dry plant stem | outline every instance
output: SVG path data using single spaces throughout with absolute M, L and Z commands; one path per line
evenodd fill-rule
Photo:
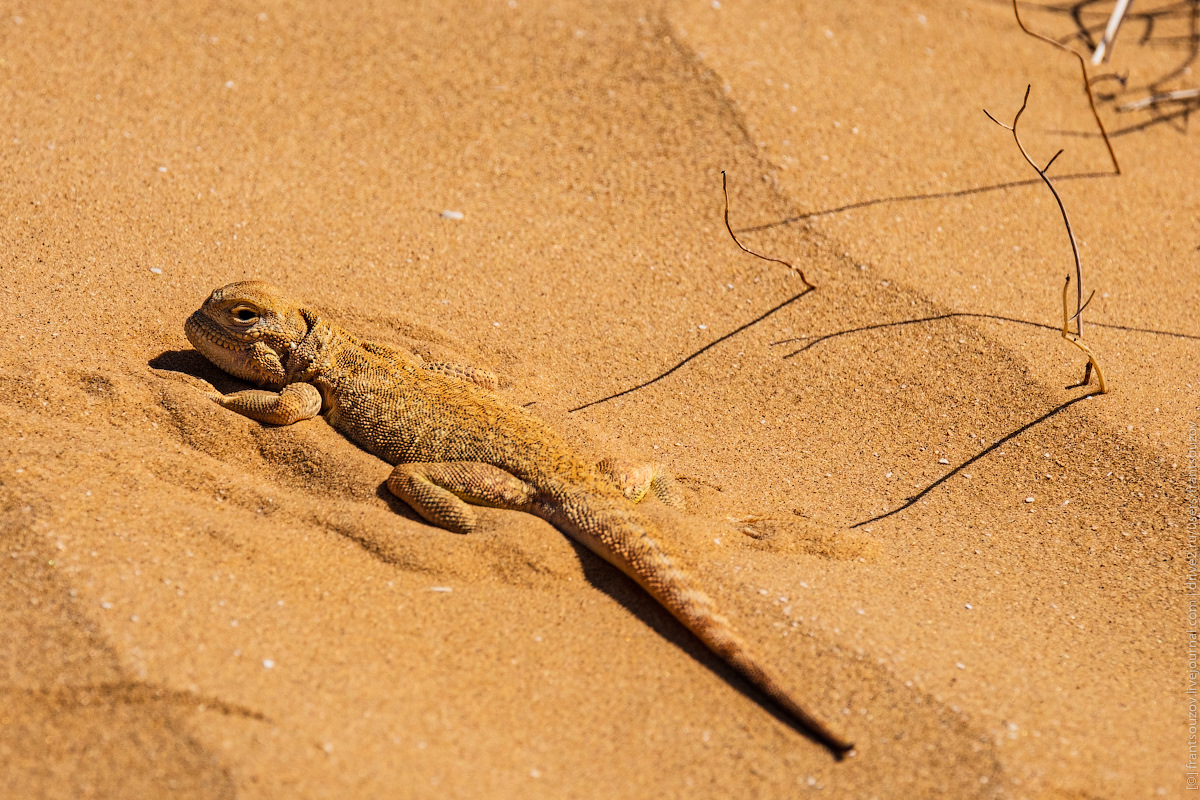
M 1070 282 L 1070 276 L 1068 275 L 1064 284 L 1062 300 L 1063 318 L 1062 336 L 1067 341 L 1073 344 L 1084 352 L 1089 360 L 1082 383 L 1086 385 L 1090 379 L 1090 373 L 1094 369 L 1097 377 L 1101 394 L 1107 393 L 1106 383 L 1099 363 L 1093 351 L 1085 344 L 1077 338 L 1070 335 L 1069 330 L 1068 305 L 1068 289 Z
M 1068 316 L 1068 291 L 1070 283 L 1069 274 L 1064 285 L 1062 303 L 1063 312 L 1062 337 L 1082 350 L 1088 356 L 1088 362 L 1081 385 L 1088 385 L 1092 370 L 1096 371 L 1101 395 L 1107 392 L 1106 384 L 1098 361 L 1093 351 L 1082 342 L 1082 313 L 1094 296 L 1094 291 L 1084 303 L 1082 296 L 1082 269 L 1076 240 L 1064 204 L 1046 173 L 1052 164 L 1063 151 L 1059 150 L 1047 163 L 1044 167 L 1039 167 L 1024 148 L 1017 129 L 1020 117 L 1026 109 L 1031 86 L 1027 86 L 1021 107 L 1015 115 L 1011 126 L 1001 123 L 985 110 L 985 114 L 994 122 L 1012 132 L 1017 146 L 1025 159 L 1038 173 L 1053 195 L 1058 205 L 1071 243 L 1077 280 L 1077 294 L 1076 311 L 1073 316 Z M 1069 330 L 1070 320 L 1076 321 L 1076 333 L 1073 337 Z
M 1076 334 L 1081 339 L 1083 323 L 1082 313 L 1084 305 L 1082 295 L 1082 272 L 1078 246 L 1063 202 L 1046 173 L 1052 164 L 1063 151 L 1059 150 L 1044 167 L 1039 167 L 1024 148 L 1018 134 L 1017 127 L 1020 117 L 1027 107 L 1031 86 L 1027 85 L 1022 104 L 1015 116 L 1011 126 L 1001 123 L 985 110 L 985 114 L 995 123 L 1012 132 L 1017 145 L 1024 158 L 1036 171 L 1052 193 L 1059 207 L 1070 240 L 1077 279 L 1077 309 L 1075 317 L 1077 329 Z
M 1115 174 L 1121 174 L 1119 164 L 1105 128 L 1098 113 L 1091 88 L 1086 63 L 1083 57 L 1076 51 L 1054 40 L 1032 31 L 1026 27 L 1020 17 L 1017 0 L 1013 0 L 1013 12 L 1018 24 L 1025 33 L 1050 44 L 1074 56 L 1079 62 L 1083 78 L 1084 87 L 1087 94 L 1092 113 L 1100 131 L 1114 168 Z
M 1148 96 L 1116 107 L 1115 111 L 1124 112 L 1139 110 L 1163 102 L 1174 102 L 1191 100 L 1200 98 L 1200 88 L 1192 88 L 1161 93 Z
M 726 173 L 722 169 L 722 186 L 725 200 L 724 217 L 725 224 L 730 235 L 737 246 L 742 250 L 761 259 L 781 264 L 798 273 L 804 285 L 814 291 L 817 287 L 808 281 L 803 271 L 795 267 L 788 262 L 775 258 L 762 255 L 745 247 L 737 238 L 732 229 L 729 219 L 729 204 Z
M 1131 3 L 1131 0 L 1117 0 L 1103 35 L 1102 39 L 1096 48 L 1091 59 L 1093 66 L 1098 65 L 1103 61 L 1107 62 L 1111 55 L 1112 44 Z

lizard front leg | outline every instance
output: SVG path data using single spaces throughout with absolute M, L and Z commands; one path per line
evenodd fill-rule
M 317 416 L 321 412 L 322 398 L 319 390 L 310 383 L 292 383 L 279 392 L 260 390 L 244 390 L 225 395 L 209 396 L 224 408 L 255 420 L 274 425 L 288 425 Z
M 405 502 L 430 523 L 454 532 L 465 534 L 471 532 L 477 525 L 476 514 L 468 504 L 515 510 L 527 510 L 536 494 L 534 487 L 503 469 L 483 462 L 446 462 L 442 463 L 410 463 L 397 465 L 387 480 L 388 490 Z
M 153 370 L 158 375 L 185 383 L 198 389 L 209 399 L 230 410 L 254 420 L 274 425 L 288 425 L 317 416 L 321 412 L 322 400 L 320 392 L 315 386 L 305 383 L 288 384 L 281 392 L 258 390 L 245 390 L 222 395 L 209 381 L 184 373 L 165 370 Z

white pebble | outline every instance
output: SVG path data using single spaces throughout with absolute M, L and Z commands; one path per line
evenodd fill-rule
M 275 665 L 274 661 L 270 659 L 264 659 L 262 663 L 263 663 L 264 668 L 268 669 L 272 669 Z
M 1032 496 L 1030 496 L 1025 499 L 1026 504 L 1027 503 L 1031 503 L 1035 502 L 1035 498 Z
M 157 267 L 151 267 L 150 270 L 153 274 L 162 274 L 162 269 Z
M 447 593 L 452 592 L 452 587 L 434 586 L 429 589 L 429 591 Z
M 941 464 L 949 464 L 950 462 L 945 458 L 941 458 L 938 463 Z
M 464 213 L 459 211 L 451 210 L 443 210 L 440 217 L 455 220 L 462 220 L 464 217 Z
M 957 662 L 956 664 L 957 668 L 961 670 L 965 670 L 965 666 L 962 662 Z

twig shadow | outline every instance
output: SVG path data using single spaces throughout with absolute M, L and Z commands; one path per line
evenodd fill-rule
M 825 341 L 856 333 L 893 327 L 898 327 L 962 317 L 988 319 L 1025 325 L 1060 332 L 1060 328 L 1053 325 L 999 315 L 970 312 L 950 312 L 945 314 L 921 318 L 874 324 L 838 331 L 806 341 L 805 345 L 783 357 L 788 359 L 798 355 Z M 1189 334 L 1119 325 L 1107 323 L 1089 322 L 1091 326 L 1107 329 L 1164 336 L 1183 339 L 1200 341 L 1200 335 Z M 800 341 L 797 337 L 770 343 L 771 347 L 793 343 Z
M 797 214 L 777 221 L 739 229 L 739 233 L 758 232 L 799 222 L 809 219 L 884 204 L 962 197 L 1015 188 L 1040 184 L 1040 179 L 1023 179 L 979 187 L 941 192 L 902 195 L 858 201 L 836 207 Z M 1055 177 L 1057 181 L 1114 177 L 1117 173 L 1109 172 L 1089 172 L 1087 173 L 1074 173 Z
M 705 345 L 681 360 L 655 377 L 629 388 L 571 409 L 567 413 L 574 413 L 638 391 L 664 379 L 709 350 L 764 320 L 815 290 L 812 286 L 805 289 L 735 329 Z
M 934 490 L 969 466 L 1016 437 L 1074 405 L 1097 395 L 1087 394 L 1071 399 L 1056 407 L 1034 420 L 1016 429 L 985 448 L 969 459 L 961 463 L 917 493 L 909 498 L 897 508 L 850 526 L 856 528 L 880 521 L 910 508 Z

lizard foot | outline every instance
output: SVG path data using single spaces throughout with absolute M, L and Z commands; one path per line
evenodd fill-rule
M 516 510 L 527 510 L 536 493 L 534 488 L 510 473 L 490 464 L 466 461 L 441 463 L 411 463 L 397 465 L 387 480 L 388 489 L 430 523 L 457 533 L 468 534 L 477 526 L 477 516 L 468 504 Z

